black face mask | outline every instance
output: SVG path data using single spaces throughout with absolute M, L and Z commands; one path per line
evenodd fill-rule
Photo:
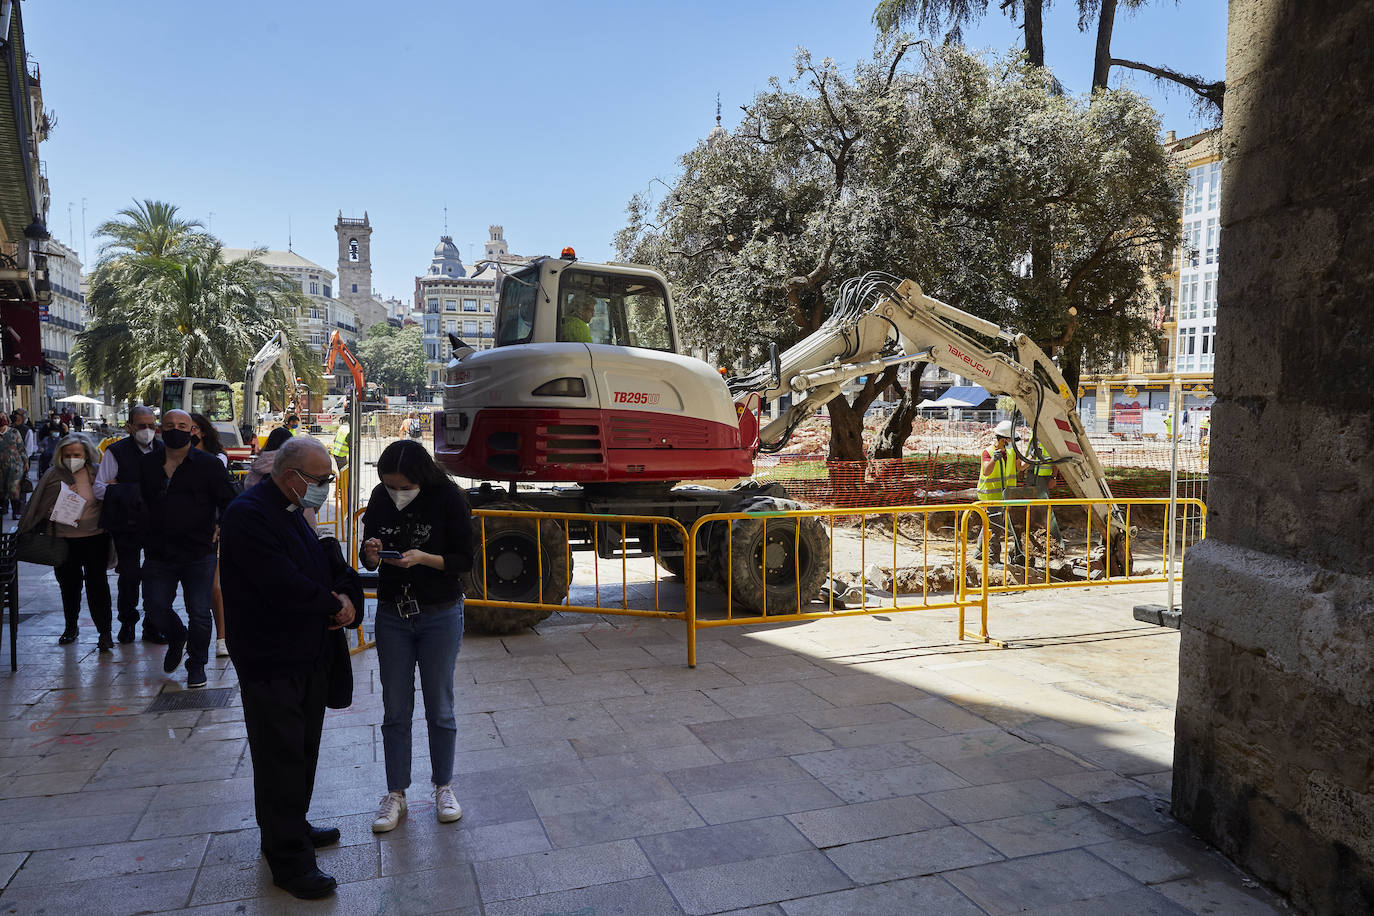
M 175 450 L 183 448 L 191 445 L 194 437 L 189 431 L 177 429 L 164 429 L 162 435 L 164 444 L 167 448 Z

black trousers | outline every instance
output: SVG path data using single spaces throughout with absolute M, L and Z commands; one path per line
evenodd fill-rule
M 141 556 L 142 546 L 139 536 L 135 533 L 116 533 L 113 535 L 117 557 L 117 618 L 121 624 L 133 624 L 138 622 L 141 578 Z
M 261 848 L 276 880 L 283 880 L 305 873 L 316 866 L 315 850 L 309 838 L 307 815 L 313 793 L 327 692 L 329 663 L 326 652 L 308 674 L 264 680 L 239 679 L 245 722 L 253 766 L 255 812 L 261 835 Z
M 109 634 L 111 630 L 111 596 L 106 572 L 109 558 L 110 535 L 102 533 L 85 537 L 67 538 L 68 559 L 54 570 L 61 594 L 65 624 L 69 628 L 75 628 L 78 622 L 84 581 L 87 605 L 98 633 Z

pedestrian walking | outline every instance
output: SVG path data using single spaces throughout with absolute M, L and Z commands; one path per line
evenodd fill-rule
M 162 419 L 163 452 L 144 455 L 139 466 L 142 496 L 147 509 L 142 576 L 146 614 L 168 639 L 163 668 L 168 675 L 176 671 L 185 652 L 188 689 L 207 686 L 206 668 L 211 632 L 218 519 L 235 495 L 224 465 L 192 444 L 194 424 L 188 412 L 173 409 L 165 412 Z M 183 623 L 172 607 L 180 584 L 189 625 Z
M 474 548 L 470 511 L 463 492 L 420 443 L 403 439 L 392 443 L 382 453 L 376 465 L 381 482 L 373 491 L 363 518 L 362 564 L 371 570 L 381 566 L 375 633 L 384 711 L 382 734 L 387 787 L 371 829 L 379 834 L 394 829 L 407 811 L 405 792 L 410 787 L 415 673 L 418 666 L 427 724 L 431 774 L 437 818 L 442 824 L 459 820 L 462 811 L 451 786 L 457 731 L 454 709 L 454 670 L 461 645 L 464 603 L 461 575 L 472 568 Z
M 227 467 L 229 459 L 220 439 L 218 431 L 208 417 L 202 414 L 193 412 L 191 416 L 195 427 L 197 441 L 194 447 L 219 459 L 222 465 Z M 217 657 L 228 657 L 228 652 L 225 636 L 225 622 L 218 564 L 217 563 L 212 586 L 212 610 L 215 638 L 215 653 Z
M 194 425 L 195 446 L 204 452 L 217 458 L 226 468 L 229 460 L 227 453 L 222 444 L 218 431 L 210 420 L 205 415 L 194 412 L 190 414 Z
M 334 679 L 352 676 L 345 647 L 342 660 L 329 651 L 329 631 L 360 622 L 362 593 L 355 574 L 342 584 L 324 547 L 298 510 L 322 506 L 333 478 L 329 454 L 318 440 L 304 436 L 291 439 L 277 451 L 272 473 L 242 495 L 225 513 L 221 531 L 221 557 L 231 657 L 239 678 L 245 725 L 253 764 L 254 800 L 262 850 L 276 885 L 305 900 L 332 894 L 337 882 L 318 868 L 315 849 L 339 842 L 339 829 L 313 827 L 307 818 L 313 792 L 324 713 Z
M 11 423 L 9 418 L 0 413 L 0 486 L 14 518 L 20 518 L 22 504 L 21 483 L 27 476 L 28 462 L 23 429 Z M 0 516 L 3 516 L 4 505 L 0 505 Z
M 124 429 L 129 435 L 105 447 L 94 486 L 95 497 L 102 503 L 101 528 L 111 534 L 115 546 L 117 579 L 116 594 L 117 616 L 120 626 L 116 639 L 121 643 L 133 642 L 140 617 L 139 605 L 142 576 L 143 531 L 145 511 L 140 480 L 140 464 L 143 456 L 162 453 L 163 445 L 157 438 L 158 422 L 151 406 L 139 405 L 131 409 Z M 155 623 L 148 619 L 145 606 L 141 639 L 154 644 L 164 644 L 167 640 Z
M 75 525 L 53 523 L 53 532 L 66 541 L 68 559 L 54 569 L 61 595 L 65 629 L 57 642 L 60 646 L 76 642 L 84 582 L 87 607 L 98 634 L 98 648 L 105 652 L 113 649 L 111 596 L 107 576 L 111 547 L 111 536 L 99 527 L 101 504 L 94 491 L 98 456 L 94 447 L 81 434 L 70 434 L 58 441 L 55 462 L 39 482 L 17 529 L 21 533 L 47 527 L 64 485 L 85 500 Z
M 406 433 L 412 439 L 417 439 L 421 438 L 423 431 L 422 423 L 416 410 L 412 410 L 407 413 L 406 428 Z

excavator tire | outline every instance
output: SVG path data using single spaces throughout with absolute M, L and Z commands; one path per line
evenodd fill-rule
M 484 589 L 484 563 L 481 553 L 475 558 L 473 570 L 464 576 L 464 589 L 469 602 L 482 599 L 533 603 L 541 600 L 540 581 L 542 572 L 542 604 L 557 605 L 567 597 L 571 576 L 566 530 L 562 523 L 549 519 L 522 519 L 498 517 L 485 519 L 485 575 L 488 586 Z M 551 613 L 551 609 L 520 609 L 469 605 L 465 609 L 465 628 L 473 632 L 495 635 L 513 635 L 546 619 Z M 532 506 L 513 500 L 498 500 L 480 508 L 534 512 Z M 483 522 L 474 518 L 474 538 L 482 538 Z
M 722 588 L 731 591 L 732 606 L 747 612 L 763 613 L 765 588 L 767 613 L 790 613 L 814 600 L 829 573 L 830 543 L 825 527 L 815 518 L 769 519 L 764 545 L 764 522 L 758 519 L 742 519 L 732 522 L 731 537 L 722 536 L 716 541 L 714 560 L 717 580 Z M 795 501 L 774 497 L 758 497 L 744 502 L 738 510 L 744 512 L 784 512 L 804 508 Z M 765 557 L 767 569 L 766 584 L 764 580 Z

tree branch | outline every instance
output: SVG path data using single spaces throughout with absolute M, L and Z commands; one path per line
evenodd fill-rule
M 1109 65 L 1147 72 L 1160 80 L 1173 82 L 1191 91 L 1207 102 L 1215 106 L 1219 112 L 1223 110 L 1225 81 L 1208 81 L 1198 76 L 1181 73 L 1170 68 L 1153 66 L 1139 62 L 1116 58 L 1110 58 Z

